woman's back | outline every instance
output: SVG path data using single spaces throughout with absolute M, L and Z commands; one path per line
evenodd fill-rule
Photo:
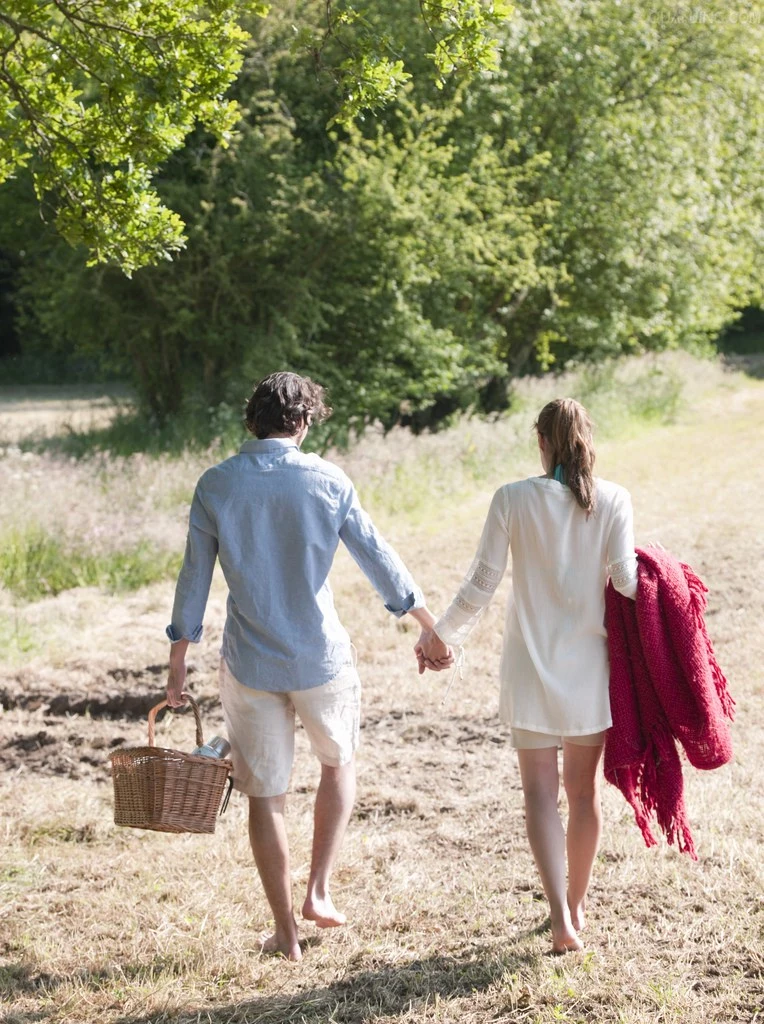
M 436 626 L 437 634 L 448 643 L 464 643 L 503 576 L 511 549 L 513 584 L 506 615 L 500 675 L 502 682 L 501 716 L 517 729 L 573 735 L 594 733 L 609 727 L 608 659 L 604 621 L 604 595 L 608 572 L 625 594 L 636 587 L 632 506 L 627 490 L 605 480 L 594 481 L 594 510 L 587 515 L 570 488 L 548 477 L 533 477 L 500 487 L 493 497 L 474 562 L 453 602 Z
M 509 538 L 512 555 L 513 583 L 516 600 L 529 627 L 532 621 L 540 633 L 592 632 L 604 636 L 604 597 L 608 565 L 633 556 L 631 504 L 628 492 L 617 484 L 597 479 L 595 509 L 589 516 L 578 504 L 569 488 L 549 477 L 531 477 L 505 487 Z
M 512 556 L 513 594 L 508 606 L 501 678 L 519 682 L 511 687 L 512 721 L 519 728 L 591 733 L 610 724 L 607 697 L 608 664 L 604 620 L 604 597 L 608 571 L 632 574 L 634 555 L 631 503 L 628 492 L 617 484 L 597 479 L 595 509 L 589 516 L 576 501 L 570 489 L 548 477 L 534 477 L 503 487 L 506 497 L 508 535 Z

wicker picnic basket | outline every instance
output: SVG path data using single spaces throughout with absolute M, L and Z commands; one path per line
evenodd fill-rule
M 119 749 L 110 754 L 113 778 L 115 805 L 114 821 L 118 825 L 176 833 L 213 833 L 218 812 L 232 765 L 230 760 L 199 756 L 155 746 L 155 715 L 167 705 L 167 701 L 161 701 L 148 712 L 148 746 Z M 204 741 L 198 704 L 185 693 L 194 714 L 196 727 L 196 745 L 201 746 Z

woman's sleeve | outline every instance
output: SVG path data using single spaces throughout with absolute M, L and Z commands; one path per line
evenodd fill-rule
M 490 601 L 506 570 L 509 549 L 508 500 L 506 489 L 502 488 L 494 494 L 474 560 L 457 593 L 447 610 L 434 626 L 434 631 L 448 645 L 462 646 Z
M 615 506 L 607 548 L 607 571 L 615 589 L 628 598 L 636 599 L 638 579 L 633 520 L 633 511 L 630 495 L 624 490 Z

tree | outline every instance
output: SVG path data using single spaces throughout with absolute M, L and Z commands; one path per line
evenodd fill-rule
M 170 153 L 177 149 L 198 119 L 224 143 L 229 137 L 237 117 L 236 104 L 223 98 L 241 65 L 241 48 L 246 36 L 236 21 L 241 6 L 234 0 L 219 0 L 208 7 L 186 0 L 154 0 L 148 5 L 125 0 L 51 0 L 18 0 L 0 13 L 0 136 L 0 182 L 24 166 L 30 169 L 42 209 L 54 211 L 56 227 L 71 243 L 87 245 L 93 262 L 112 260 L 129 272 L 148 261 L 168 256 L 182 244 L 181 219 L 163 205 L 151 183 L 153 174 Z
M 710 0 L 700 9 L 678 7 L 664 10 L 640 1 L 595 0 L 584 5 L 552 0 L 541 7 L 522 5 L 513 19 L 501 69 L 469 92 L 471 123 L 517 141 L 520 160 L 544 152 L 548 159 L 527 197 L 554 200 L 554 214 L 539 259 L 554 269 L 555 288 L 531 288 L 498 317 L 505 331 L 500 350 L 513 373 L 578 359 L 708 341 L 760 292 L 759 273 L 764 235 L 762 228 L 762 24 L 746 6 Z
M 537 170 L 535 161 L 519 169 L 485 135 L 463 154 L 447 144 L 448 134 L 462 114 L 458 103 L 443 110 L 402 102 L 396 132 L 378 127 L 369 138 L 355 128 L 335 142 L 331 163 L 308 155 L 284 99 L 252 84 L 252 93 L 240 96 L 247 113 L 234 142 L 224 151 L 201 136 L 171 163 L 172 178 L 159 183 L 164 197 L 185 216 L 189 238 L 187 249 L 174 262 L 138 272 L 131 281 L 112 267 L 83 273 L 74 254 L 57 245 L 55 257 L 32 256 L 21 291 L 27 337 L 100 357 L 129 371 L 146 408 L 161 422 L 196 404 L 204 409 L 240 400 L 245 383 L 285 364 L 329 383 L 336 412 L 332 427 L 341 431 L 376 419 L 391 426 L 405 409 L 408 417 L 424 414 L 438 394 L 459 395 L 458 405 L 467 405 L 487 379 L 503 371 L 495 356 L 496 332 L 485 308 L 495 296 L 535 285 L 545 277 L 535 260 L 549 205 L 518 203 L 517 192 Z
M 154 174 L 172 152 L 177 151 L 198 120 L 224 145 L 229 141 L 240 113 L 235 102 L 224 95 L 240 70 L 247 34 L 239 22 L 268 13 L 268 4 L 243 0 L 213 0 L 205 5 L 189 0 L 13 0 L 0 14 L 0 182 L 28 166 L 43 209 L 69 243 L 87 246 L 91 263 L 112 262 L 129 274 L 136 268 L 172 257 L 185 243 L 182 218 L 161 202 L 153 183 Z M 372 29 L 364 5 L 326 1 L 306 20 L 292 45 L 310 52 L 317 70 L 329 67 L 344 90 L 334 114 L 337 122 L 348 125 L 356 115 L 390 100 L 410 76 L 400 60 L 390 57 L 394 41 Z M 495 45 L 488 31 L 506 17 L 509 8 L 498 0 L 449 0 L 447 7 L 434 0 L 421 0 L 417 7 L 433 38 L 432 58 L 440 78 L 459 69 L 475 71 L 496 65 Z M 328 66 L 325 55 L 330 39 L 343 53 Z
M 0 190 L 0 246 L 16 253 L 25 348 L 88 353 L 131 375 L 146 410 L 160 421 L 239 402 L 243 383 L 282 365 L 314 374 L 332 386 L 339 427 L 367 422 L 433 424 L 455 408 L 501 402 L 509 377 L 577 360 L 704 341 L 735 316 L 734 310 L 760 297 L 762 93 L 756 56 L 762 29 L 733 21 L 720 4 L 707 0 L 718 23 L 663 22 L 643 0 L 528 3 L 519 8 L 507 31 L 500 68 L 467 84 L 454 78 L 438 83 L 427 72 L 427 26 L 407 18 L 407 0 L 388 0 L 383 9 L 412 78 L 378 114 L 326 132 L 326 124 L 342 104 L 334 75 L 316 74 L 312 57 L 292 46 L 294 9 L 281 8 L 256 24 L 233 93 L 243 115 L 227 148 L 198 128 L 155 179 L 163 202 L 183 216 L 189 246 L 172 261 L 141 269 L 130 281 L 112 267 L 83 268 L 80 254 L 50 239 L 24 212 L 28 204 Z M 328 41 L 322 59 L 336 67 L 348 35 Z M 316 33 L 314 6 L 309 17 L 299 27 Z

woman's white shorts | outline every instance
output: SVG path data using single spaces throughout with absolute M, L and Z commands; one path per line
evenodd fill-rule
M 599 746 L 605 742 L 605 731 L 584 735 L 564 736 L 556 734 L 546 734 L 529 730 L 511 728 L 510 745 L 516 749 L 544 749 L 550 747 L 562 747 L 563 741 L 580 746 Z
M 220 694 L 233 764 L 234 788 L 249 796 L 264 797 L 281 795 L 287 791 L 292 768 L 294 752 L 295 712 L 298 716 L 310 740 L 312 751 L 323 765 L 339 767 L 351 761 L 359 742 L 361 683 L 354 665 L 348 665 L 329 683 L 305 690 L 278 692 L 255 690 L 240 683 L 232 674 L 225 660 L 220 660 Z

